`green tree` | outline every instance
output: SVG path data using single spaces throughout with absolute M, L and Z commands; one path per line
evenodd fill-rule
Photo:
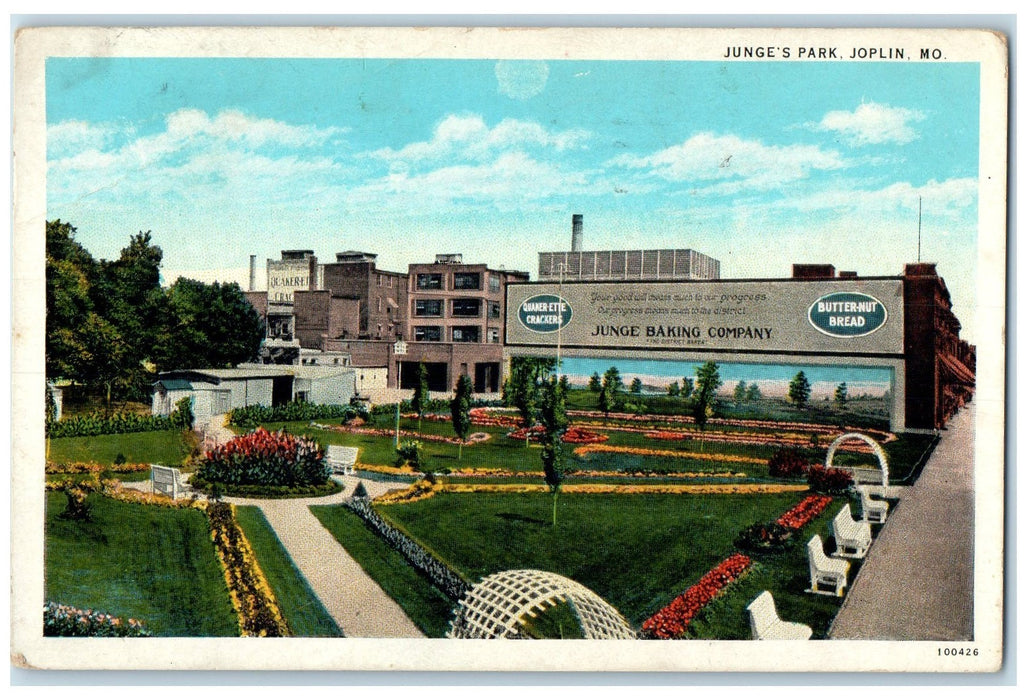
M 58 220 L 46 222 L 46 257 L 45 261 L 46 327 L 45 365 L 47 378 L 56 379 L 63 378 L 78 381 L 82 379 L 86 361 L 83 332 L 90 317 L 94 312 L 90 294 L 91 280 L 95 275 L 96 263 L 88 252 L 74 238 L 76 230 L 72 225 Z
M 418 432 L 420 432 L 422 421 L 430 396 L 428 378 L 428 371 L 424 362 L 419 362 L 417 370 L 416 381 L 411 401 L 411 406 L 418 416 Z
M 462 461 L 462 445 L 467 439 L 471 426 L 470 410 L 473 391 L 473 386 L 469 375 L 461 374 L 457 382 L 454 395 L 450 403 L 451 413 L 454 431 L 460 440 L 458 447 L 458 459 Z
M 692 414 L 696 424 L 703 432 L 708 421 L 714 414 L 714 402 L 717 390 L 722 384 L 719 372 L 719 367 L 714 361 L 708 361 L 696 369 L 696 391 Z
M 542 382 L 552 373 L 555 366 L 555 360 L 547 358 L 529 357 L 516 357 L 511 360 L 511 371 L 507 382 L 505 396 L 507 403 L 517 408 L 520 414 L 524 427 L 529 428 L 538 421 L 539 393 Z
M 236 283 L 220 283 L 206 284 L 193 280 L 180 278 L 167 290 L 165 315 L 155 346 L 153 359 L 159 370 L 194 368 L 228 368 L 253 359 L 257 356 L 264 333 L 261 320 Z
M 681 394 L 682 398 L 687 400 L 693 395 L 695 387 L 694 380 L 690 377 L 686 377 L 682 379 Z
M 641 394 L 643 386 L 641 379 L 636 377 L 630 382 L 630 393 L 637 395 Z
M 607 414 L 617 406 L 617 393 L 623 390 L 623 383 L 619 371 L 615 366 L 611 366 L 603 375 L 602 384 L 599 399 L 600 410 Z
M 746 400 L 749 402 L 754 402 L 758 401 L 762 399 L 762 393 L 760 389 L 757 384 L 754 382 L 748 385 L 746 395 Z
M 681 392 L 680 386 L 678 382 L 674 381 L 669 384 L 667 388 L 668 396 L 675 397 L 680 396 Z
M 557 498 L 564 477 L 563 472 L 564 457 L 563 438 L 568 426 L 568 419 L 566 411 L 566 395 L 559 383 L 553 377 L 543 382 L 540 394 L 540 417 L 544 431 L 542 437 L 542 457 L 544 479 L 553 497 L 553 527 L 557 522 Z
M 602 379 L 598 372 L 594 372 L 589 380 L 588 387 L 590 391 L 597 394 L 601 391 L 602 387 Z
M 744 380 L 740 380 L 735 386 L 733 392 L 734 401 L 737 403 L 744 403 L 747 399 L 748 394 L 746 382 Z
M 844 407 L 848 399 L 848 391 L 846 382 L 841 382 L 836 388 L 834 395 L 834 402 L 840 407 Z
M 791 381 L 789 386 L 788 395 L 789 399 L 800 409 L 804 409 L 809 401 L 811 390 L 811 386 L 804 372 L 800 370 Z

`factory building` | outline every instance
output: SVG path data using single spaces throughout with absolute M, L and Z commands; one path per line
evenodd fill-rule
M 675 249 L 583 251 L 583 216 L 575 213 L 572 217 L 571 251 L 539 252 L 539 281 L 672 280 L 712 280 L 720 278 L 720 261 L 691 249 Z

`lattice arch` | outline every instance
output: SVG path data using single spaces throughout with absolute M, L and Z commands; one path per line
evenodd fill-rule
M 854 439 L 860 440 L 866 443 L 870 446 L 877 458 L 882 472 L 882 486 L 887 487 L 889 483 L 889 469 L 886 455 L 879 443 L 868 436 L 861 433 L 848 433 L 840 436 L 833 441 L 829 447 L 824 465 L 829 468 L 833 467 L 833 461 L 835 453 L 838 447 L 847 440 Z
M 568 601 L 576 611 L 586 639 L 635 639 L 635 633 L 623 616 L 612 606 L 588 588 L 568 578 L 549 572 L 534 570 L 510 570 L 487 576 L 472 588 L 459 604 L 448 637 L 453 638 L 474 639 L 521 638 L 521 620 L 526 616 L 533 616 L 563 601 Z

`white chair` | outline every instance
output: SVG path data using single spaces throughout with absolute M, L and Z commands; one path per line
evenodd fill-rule
M 817 534 L 810 539 L 807 545 L 811 582 L 811 588 L 808 592 L 841 597 L 847 584 L 847 574 L 850 567 L 850 562 L 829 557 L 825 554 L 821 537 Z M 832 587 L 834 591 L 820 590 L 820 584 Z
M 852 518 L 850 506 L 847 502 L 835 517 L 832 526 L 837 549 L 834 555 L 847 558 L 863 558 L 866 554 L 872 541 L 870 524 L 862 521 L 856 521 Z
M 881 488 L 870 486 L 862 485 L 855 487 L 861 498 L 862 520 L 871 523 L 884 523 L 888 514 L 889 504 L 883 500 L 878 500 L 875 496 L 884 495 Z
M 355 447 L 349 447 L 337 445 L 328 445 L 326 451 L 326 455 L 327 463 L 334 473 L 338 474 L 351 475 L 355 473 L 355 466 L 358 456 L 359 449 Z
M 784 621 L 779 618 L 772 594 L 768 591 L 764 591 L 747 606 L 750 618 L 752 638 L 756 640 L 809 640 L 812 635 L 812 629 L 805 624 Z
M 182 475 L 179 469 L 167 467 L 160 465 L 151 464 L 151 484 L 153 493 L 166 495 L 173 499 L 191 493 L 193 489 Z

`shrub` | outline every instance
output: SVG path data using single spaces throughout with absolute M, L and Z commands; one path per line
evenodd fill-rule
M 400 444 L 396 450 L 397 454 L 397 459 L 395 466 L 400 467 L 407 466 L 416 471 L 424 471 L 426 466 L 427 458 L 419 441 L 409 441 Z
M 48 602 L 44 605 L 43 616 L 43 635 L 49 637 L 147 637 L 151 636 L 142 622 L 132 619 L 127 620 L 104 613 L 80 609 L 54 602 Z
M 144 415 L 129 413 L 117 413 L 107 416 L 97 412 L 65 419 L 47 425 L 47 435 L 52 438 L 71 437 L 89 437 L 101 435 L 173 430 L 187 428 L 191 428 L 192 418 L 185 424 L 183 415 L 179 412 L 183 404 L 179 401 L 179 408 L 169 416 Z M 191 415 L 191 406 L 188 411 Z
M 369 495 L 362 481 L 358 481 L 358 483 L 352 495 L 352 498 L 363 499 L 368 499 Z
M 272 407 L 256 405 L 233 409 L 229 415 L 229 424 L 251 429 L 266 423 L 277 422 L 341 419 L 344 423 L 359 418 L 366 420 L 369 416 L 367 409 L 360 405 L 316 404 L 294 401 L 284 405 Z
M 171 415 L 172 420 L 176 426 L 184 430 L 189 430 L 193 429 L 194 415 L 192 408 L 194 399 L 190 396 L 185 396 L 176 403 L 176 409 Z
M 789 478 L 801 476 L 808 469 L 808 463 L 805 457 L 800 454 L 797 450 L 789 448 L 779 449 L 768 461 L 769 476 L 776 478 Z
M 331 471 L 326 461 L 324 449 L 313 440 L 290 435 L 282 431 L 273 434 L 262 427 L 244 436 L 237 437 L 207 453 L 202 459 L 196 474 L 201 481 L 218 483 L 228 486 L 244 485 L 285 486 L 290 487 L 323 484 L 328 481 Z
M 828 468 L 819 465 L 815 465 L 808 468 L 807 477 L 810 488 L 817 493 L 832 494 L 840 494 L 845 492 L 853 483 L 852 475 L 846 470 L 835 468 Z
M 768 523 L 756 523 L 742 530 L 734 541 L 734 545 L 741 549 L 752 552 L 773 552 L 785 550 L 791 538 L 791 530 L 776 522 Z

